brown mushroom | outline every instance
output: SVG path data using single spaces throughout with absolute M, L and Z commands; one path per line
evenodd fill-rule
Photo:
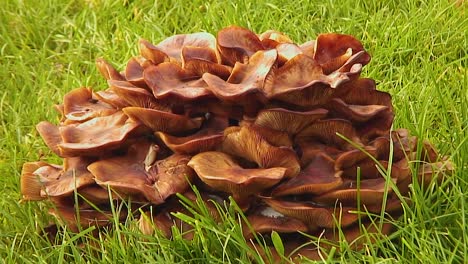
M 217 47 L 219 51 L 222 58 L 223 63 L 232 66 L 236 64 L 237 62 L 246 63 L 249 58 L 255 53 L 260 50 L 264 50 L 262 43 L 258 37 L 254 33 L 247 29 L 241 27 L 235 26 L 230 26 L 219 31 L 217 37 Z
M 340 176 L 342 171 L 335 171 L 334 166 L 334 161 L 329 157 L 323 153 L 321 153 L 314 157 L 314 158 L 298 175 L 274 188 L 272 192 L 273 196 L 299 195 L 304 194 L 321 194 L 332 190 L 342 185 L 343 182 Z
M 260 208 L 256 208 L 254 213 L 247 216 L 248 224 L 244 224 L 242 227 L 242 231 L 244 236 L 246 240 L 254 238 L 255 234 L 268 234 L 274 231 L 281 233 L 308 232 L 308 227 L 304 223 L 297 219 L 285 216 L 270 207 L 262 207 Z
M 257 164 L 261 168 L 267 168 L 278 167 L 287 168 L 285 177 L 293 177 L 299 173 L 300 169 L 300 165 L 296 153 L 290 148 L 273 146 L 269 143 L 256 131 L 246 126 L 242 127 L 235 127 L 225 131 L 225 136 L 222 147 L 222 151 L 229 154 L 246 159 Z
M 317 109 L 305 112 L 295 111 L 279 108 L 273 108 L 260 111 L 257 117 L 253 123 L 258 126 L 265 127 L 281 131 L 287 132 L 289 135 L 294 136 L 306 127 L 315 121 L 326 116 L 328 111 L 324 109 Z
M 287 169 L 283 167 L 274 167 L 254 169 L 244 169 L 230 156 L 221 152 L 208 151 L 196 155 L 189 161 L 188 165 L 193 168 L 199 177 L 203 182 L 217 190 L 233 194 L 234 200 L 241 201 L 248 196 L 266 189 L 274 185 L 284 178 Z
M 193 172 L 186 166 L 189 160 L 189 156 L 175 154 L 165 159 L 161 160 L 155 161 L 154 165 L 148 165 L 147 159 L 148 151 L 151 147 L 149 143 L 141 142 L 135 144 L 130 147 L 126 155 L 97 161 L 88 166 L 88 170 L 94 175 L 96 183 L 105 187 L 109 186 L 112 190 L 125 197 L 129 195 L 138 198 L 143 197 L 148 201 L 154 204 L 160 204 L 164 202 L 167 197 L 176 193 L 185 191 L 188 187 L 188 181 L 192 178 Z M 156 160 L 156 157 L 149 157 L 150 162 Z
M 357 221 L 359 217 L 358 214 L 350 213 L 353 209 L 349 207 L 337 208 L 320 206 L 320 205 L 309 202 L 302 202 L 279 200 L 264 197 L 263 201 L 268 205 L 278 212 L 287 216 L 299 219 L 308 225 L 310 231 L 315 231 L 318 227 L 327 228 L 333 228 L 338 226 L 345 227 L 350 225 Z
M 168 62 L 166 63 L 162 63 L 156 66 L 151 66 L 144 70 L 144 78 L 149 87 L 152 89 L 154 96 L 158 99 L 164 99 L 171 95 L 183 100 L 193 100 L 205 97 L 210 96 L 211 92 L 207 89 L 207 84 L 194 73 L 184 69 L 178 65 L 173 63 Z
M 97 117 L 77 125 L 71 125 L 59 127 L 59 129 L 63 142 L 58 145 L 61 156 L 66 157 L 83 155 L 84 156 L 96 156 L 101 154 L 106 151 L 110 151 L 120 148 L 124 142 L 132 133 L 137 131 L 137 129 L 140 125 L 139 123 L 129 118 L 121 112 L 117 112 L 111 115 L 102 117 Z
M 163 111 L 138 107 L 127 107 L 122 109 L 124 113 L 132 119 L 140 122 L 154 131 L 158 131 L 170 133 L 179 133 L 188 131 L 196 129 L 200 127 L 204 118 L 189 118 L 185 116 L 175 114 Z

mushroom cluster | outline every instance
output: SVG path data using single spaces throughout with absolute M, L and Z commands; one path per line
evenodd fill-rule
M 214 216 L 218 217 L 213 203 L 222 203 L 231 195 L 249 220 L 243 227 L 244 236 L 248 239 L 275 231 L 281 234 L 302 232 L 322 236 L 330 240 L 338 240 L 337 227 L 342 228 L 345 240 L 351 241 L 360 235 L 361 223 L 371 232 L 388 233 L 391 227 L 374 228 L 365 212 L 380 214 L 382 210 L 391 215 L 397 215 L 401 209 L 401 198 L 407 194 L 414 175 L 421 184 L 429 184 L 436 175 L 439 180 L 454 168 L 427 141 L 420 142 L 405 129 L 391 130 L 394 114 L 390 94 L 377 90 L 374 80 L 360 77 L 362 67 L 370 62 L 370 56 L 359 41 L 348 35 L 328 33 L 319 35 L 317 39 L 298 45 L 282 33 L 269 31 L 258 35 L 245 28 L 230 26 L 219 31 L 216 37 L 205 32 L 172 36 L 155 45 L 145 40 L 139 40 L 140 55 L 129 60 L 124 71 L 120 72 L 103 59 L 97 59 L 97 67 L 110 86 L 101 92 L 82 87 L 65 94 L 62 104 L 56 106 L 62 117 L 58 126 L 46 121 L 37 124 L 37 130 L 51 151 L 63 159 L 63 165 L 54 165 L 41 161 L 24 163 L 21 177 L 21 193 L 25 201 L 50 200 L 54 205 L 50 212 L 73 230 L 89 225 L 104 226 L 111 224 L 111 203 L 125 200 L 141 206 L 140 229 L 146 233 L 153 233 L 155 228 L 170 238 L 172 225 L 185 226 L 170 213 L 186 210 L 177 201 L 175 194 L 180 193 L 193 200 L 197 199 L 189 185 L 195 185 Z M 120 216 L 122 220 L 127 216 L 122 212 Z

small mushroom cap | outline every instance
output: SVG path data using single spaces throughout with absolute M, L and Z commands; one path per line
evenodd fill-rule
M 202 128 L 194 134 L 184 137 L 176 137 L 166 133 L 160 132 L 155 133 L 164 143 L 169 148 L 176 153 L 189 154 L 195 154 L 201 152 L 213 150 L 217 147 L 222 143 L 224 137 L 223 133 L 224 129 L 228 126 L 228 122 L 227 118 L 212 116 L 202 125 Z
M 142 233 L 146 235 L 153 235 L 155 231 L 160 231 L 165 238 L 170 238 L 172 234 L 171 232 L 171 228 L 174 224 L 172 219 L 168 212 L 164 210 L 155 215 L 152 215 L 151 212 L 145 212 L 141 214 L 138 222 L 139 228 Z
M 59 145 L 63 142 L 60 134 L 59 127 L 58 127 L 47 121 L 42 121 L 36 125 L 36 129 L 39 133 L 42 138 L 49 149 L 53 151 L 56 155 L 61 156 L 61 151 L 60 153 Z
M 24 200 L 41 200 L 47 197 L 61 197 L 70 195 L 76 190 L 80 188 L 94 183 L 93 177 L 85 167 L 92 161 L 88 159 L 79 157 L 69 158 L 64 159 L 65 165 L 61 166 L 49 164 L 44 162 L 28 163 L 24 166 L 21 178 L 21 188 Z
M 159 48 L 155 46 L 149 42 L 143 39 L 142 38 L 139 42 L 140 53 L 145 59 L 149 61 L 153 64 L 156 65 L 169 60 L 169 56 L 165 53 Z
M 134 57 L 129 60 L 125 69 L 125 79 L 132 84 L 138 87 L 145 88 L 147 87 L 146 83 L 143 78 L 143 74 L 144 68 L 140 63 L 135 57 Z
M 231 155 L 243 158 L 256 163 L 261 168 L 283 167 L 287 169 L 285 176 L 288 177 L 293 177 L 298 174 L 300 170 L 300 166 L 298 158 L 296 154 L 292 149 L 284 147 L 275 147 L 270 144 L 256 131 L 246 126 L 243 127 L 230 129 L 225 130 L 225 138 L 222 147 L 222 151 Z
M 154 96 L 159 99 L 164 99 L 170 96 L 174 96 L 183 100 L 193 100 L 205 97 L 210 96 L 211 92 L 207 89 L 207 85 L 204 80 L 203 80 L 193 72 L 186 70 L 174 63 L 166 62 L 168 63 L 162 63 L 158 65 L 148 67 L 144 72 L 144 79 L 153 92 Z
M 337 114 L 341 117 L 344 117 L 352 121 L 357 122 L 364 122 L 368 121 L 384 111 L 389 109 L 389 107 L 384 105 L 356 105 L 346 104 L 343 100 L 338 98 L 334 98 L 328 103 L 327 107 L 332 111 Z
M 258 208 L 254 214 L 246 216 L 250 225 L 243 225 L 243 229 L 242 227 L 244 237 L 248 240 L 254 238 L 254 233 L 263 234 L 268 234 L 274 231 L 281 233 L 308 232 L 308 227 L 303 222 L 297 219 L 285 216 L 278 213 L 274 216 L 271 216 L 271 214 L 265 214 L 264 211 L 275 211 L 269 207 L 263 208 Z
M 239 62 L 245 63 L 253 54 L 260 50 L 264 49 L 262 43 L 256 34 L 247 29 L 241 27 L 235 26 L 231 26 L 223 29 L 218 32 L 217 39 L 217 47 L 220 54 L 224 63 L 228 65 L 233 65 Z
M 339 226 L 343 227 L 351 225 L 358 220 L 358 215 L 350 212 L 353 208 L 347 207 L 339 208 L 323 207 L 307 202 L 295 202 L 279 200 L 265 197 L 262 200 L 268 205 L 278 212 L 287 216 L 299 219 L 309 226 L 309 230 L 313 230 L 317 227 L 331 228 Z
M 193 168 L 199 177 L 203 182 L 217 190 L 233 194 L 236 197 L 245 197 L 271 187 L 280 181 L 285 176 L 286 168 L 277 167 L 262 169 L 245 169 L 237 164 L 233 157 L 221 152 L 210 151 L 198 154 L 193 157 L 188 164 L 189 166 Z
M 355 54 L 359 52 L 364 51 L 362 44 L 356 39 L 352 36 L 343 34 L 329 33 L 325 34 L 320 34 L 317 38 L 315 42 L 315 46 L 314 59 L 319 63 L 324 66 L 344 55 L 351 49 L 351 54 Z M 367 55 L 359 62 L 364 65 L 370 61 L 370 56 L 366 53 Z M 333 72 L 333 69 L 328 70 Z
M 125 196 L 130 195 L 138 198 L 142 196 L 154 204 L 160 204 L 164 202 L 167 197 L 178 192 L 183 192 L 188 188 L 188 184 L 187 180 L 191 179 L 193 173 L 187 166 L 190 157 L 183 155 L 175 154 L 163 160 L 159 160 L 153 165 L 148 166 L 145 162 L 150 145 L 144 142 L 140 142 L 131 146 L 127 154 L 123 156 L 119 156 L 95 162 L 88 166 L 89 171 L 95 176 L 95 181 L 100 185 L 105 187 L 109 186 L 116 192 Z
M 97 59 L 96 60 L 96 65 L 99 71 L 103 77 L 107 80 L 125 80 L 125 78 L 109 63 L 104 59 L 103 58 L 99 58 Z
M 156 100 L 153 95 L 144 88 L 140 88 L 135 86 L 129 82 L 125 81 L 121 81 L 110 80 L 108 83 L 114 93 L 118 95 L 122 99 L 126 102 L 126 106 L 130 106 L 146 108 L 161 110 L 168 110 L 168 107 L 161 103 Z
M 342 80 L 337 77 L 333 79 L 323 74 L 322 68 L 311 58 L 303 54 L 299 54 L 289 60 L 282 66 L 274 70 L 273 75 L 266 84 L 265 91 L 269 98 L 281 98 L 281 96 L 287 95 L 293 92 L 302 92 L 302 90 L 312 89 L 313 86 L 322 84 L 329 85 L 333 84 L 332 88 L 335 87 L 337 83 L 347 79 L 347 77 Z
M 384 192 L 392 193 L 392 188 L 390 182 L 388 185 L 385 178 L 378 178 L 376 179 L 369 179 L 361 180 L 358 187 L 357 182 L 349 180 L 344 182 L 342 187 L 338 189 L 329 192 L 313 198 L 314 201 L 319 203 L 326 204 L 335 204 L 338 200 L 344 204 L 350 204 L 355 205 L 359 201 L 365 205 L 371 205 L 382 204 Z M 396 183 L 396 179 L 391 178 L 392 183 Z
M 206 48 L 216 50 L 216 40 L 214 36 L 209 33 L 203 32 L 196 32 L 198 33 L 186 34 L 180 34 L 169 37 L 157 44 L 156 47 L 160 50 L 166 54 L 172 59 L 179 61 L 181 60 L 182 52 L 183 48 L 188 46 Z
M 102 117 L 97 117 L 75 126 L 70 125 L 60 127 L 59 129 L 63 142 L 58 145 L 62 157 L 79 156 L 94 156 L 99 155 L 103 152 L 113 150 L 119 148 L 130 135 L 133 132 L 140 126 L 140 124 L 129 118 L 121 112 L 117 112 L 111 115 Z
M 342 149 L 346 149 L 351 147 L 351 144 L 347 142 L 339 136 L 337 135 L 338 133 L 358 145 L 363 145 L 359 137 L 357 132 L 350 121 L 343 119 L 325 119 L 323 120 L 318 120 L 306 127 L 298 134 L 296 138 L 311 137 L 319 140 L 328 144 L 332 144 L 341 148 Z
M 281 108 L 274 108 L 272 109 L 267 109 L 260 112 L 254 122 L 254 124 L 258 126 L 265 127 L 277 130 L 286 132 L 290 135 L 293 136 L 312 123 L 316 120 L 324 117 L 327 115 L 328 111 L 324 109 L 317 109 L 305 112 L 293 111 Z
M 106 103 L 100 101 L 93 98 L 93 94 L 91 89 L 82 87 L 75 89 L 69 92 L 64 96 L 63 103 L 63 113 L 67 120 L 72 121 L 81 122 L 86 121 L 95 117 L 111 115 L 117 111 L 116 109 Z
M 130 117 L 131 119 L 139 121 L 154 131 L 159 131 L 169 133 L 179 133 L 197 129 L 202 125 L 203 118 L 189 118 L 185 116 L 181 115 L 173 114 L 168 112 L 152 109 L 143 108 L 139 107 L 127 107 L 122 109 L 124 113 Z
M 43 187 L 42 179 L 39 179 L 39 176 L 34 173 L 37 170 L 42 167 L 49 166 L 49 164 L 41 161 L 35 162 L 27 162 L 23 164 L 22 168 L 20 186 L 23 201 L 34 201 L 43 200 L 46 198 L 40 194 Z M 60 169 L 62 167 L 57 166 L 57 169 Z M 57 177 L 57 175 L 54 176 Z
M 263 97 L 264 96 L 263 91 L 265 83 L 267 82 L 277 58 L 277 54 L 276 50 L 270 50 L 266 51 L 259 51 L 252 55 L 252 56 L 247 63 L 236 63 L 228 80 L 226 81 L 215 75 L 208 73 L 203 74 L 203 79 L 208 85 L 208 89 L 217 97 L 221 100 L 233 101 L 237 101 L 248 96 L 252 96 L 252 94 L 258 94 Z
M 297 195 L 304 194 L 320 194 L 334 189 L 342 185 L 343 181 L 340 176 L 341 172 L 334 170 L 334 160 L 322 153 L 316 156 L 307 167 L 302 170 L 297 176 L 281 184 L 273 190 L 273 196 Z

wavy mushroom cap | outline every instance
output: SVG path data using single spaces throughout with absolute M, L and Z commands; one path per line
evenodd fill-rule
M 269 188 L 277 183 L 285 177 L 286 168 L 280 167 L 253 169 L 244 169 L 236 162 L 232 156 L 221 152 L 209 151 L 211 152 L 204 152 L 196 155 L 189 161 L 188 165 L 193 168 L 199 177 L 203 182 L 217 190 L 233 194 L 235 198 L 244 198 L 252 194 L 257 193 Z
M 57 145 L 61 155 L 64 157 L 77 156 L 98 156 L 104 152 L 120 148 L 128 137 L 140 127 L 140 124 L 129 118 L 123 112 L 117 112 L 111 115 L 102 117 L 97 117 L 77 125 L 71 125 L 58 127 L 62 138 L 63 142 Z
M 312 198 L 316 202 L 323 204 L 334 204 L 338 201 L 344 204 L 356 205 L 359 200 L 362 205 L 375 205 L 382 204 L 385 192 L 392 193 L 393 191 L 391 183 L 387 183 L 385 178 L 379 178 L 375 179 L 369 179 L 361 180 L 359 183 L 351 180 L 344 181 L 343 185 L 339 188 L 331 191 Z M 396 179 L 391 178 L 389 181 L 396 183 Z
M 289 135 L 294 136 L 306 127 L 315 121 L 324 117 L 327 115 L 328 111 L 324 109 L 317 109 L 309 111 L 304 112 L 300 111 L 292 111 L 287 109 L 279 108 L 261 110 L 253 123 L 258 126 L 265 127 L 281 131 L 287 132 Z
M 208 88 L 215 96 L 221 100 L 232 101 L 238 101 L 241 99 L 246 99 L 247 96 L 252 97 L 254 93 L 264 97 L 264 86 L 273 68 L 277 58 L 277 54 L 276 50 L 271 50 L 265 51 L 261 50 L 253 54 L 246 63 L 236 63 L 232 70 L 231 74 L 226 81 L 215 75 L 208 73 L 203 74 L 203 80 L 208 84 Z
M 190 154 L 196 154 L 196 153 L 214 150 L 221 144 L 224 138 L 223 130 L 228 126 L 228 122 L 227 118 L 212 116 L 207 120 L 205 121 L 200 130 L 195 133 L 185 137 L 179 137 L 173 136 L 167 133 L 159 132 L 154 133 L 164 142 L 164 144 L 175 153 Z
M 24 200 L 41 200 L 50 197 L 62 197 L 71 195 L 76 190 L 82 187 L 90 185 L 94 183 L 94 177 L 86 168 L 92 161 L 91 159 L 79 157 L 72 158 L 66 158 L 64 161 L 64 167 L 43 162 L 28 163 L 23 167 L 23 171 L 21 177 L 21 188 Z
M 304 194 L 319 194 L 327 192 L 337 188 L 341 186 L 343 182 L 340 171 L 335 171 L 334 166 L 334 160 L 323 153 L 320 153 L 295 177 L 275 187 L 272 192 L 273 196 L 299 195 Z
M 140 88 L 127 81 L 123 81 L 109 80 L 108 83 L 113 92 L 126 102 L 126 106 L 140 107 L 145 108 L 168 111 L 169 107 L 158 101 L 154 97 L 150 92 L 143 88 Z
M 169 37 L 157 44 L 156 47 L 160 50 L 166 54 L 172 59 L 180 62 L 182 55 L 182 51 L 184 47 L 193 47 L 208 48 L 216 51 L 216 38 L 209 33 L 203 32 L 197 32 L 199 33 L 184 34 L 180 34 Z
M 317 227 L 326 228 L 333 228 L 338 226 L 345 227 L 355 223 L 359 218 L 358 214 L 352 213 L 353 208 L 349 207 L 337 208 L 320 206 L 309 202 L 301 202 L 280 200 L 264 197 L 263 200 L 266 204 L 278 212 L 287 216 L 295 218 L 300 220 L 308 226 L 310 231 L 314 231 Z
M 218 32 L 216 40 L 217 40 L 217 48 L 220 53 L 222 60 L 225 64 L 233 66 L 238 62 L 244 63 L 255 53 L 260 50 L 264 49 L 262 43 L 255 33 L 247 29 L 241 27 L 235 26 L 231 26 L 223 29 Z
M 261 168 L 283 167 L 287 169 L 285 176 L 289 178 L 298 174 L 300 170 L 300 166 L 298 158 L 295 152 L 291 148 L 281 147 L 276 147 L 270 144 L 263 136 L 253 129 L 245 126 L 243 127 L 233 127 L 235 128 L 225 130 L 225 136 L 222 147 L 222 151 L 231 155 L 244 158 L 245 159 L 256 163 Z
M 349 35 L 332 33 L 326 34 L 320 34 L 317 38 L 315 43 L 314 54 L 314 58 L 324 69 L 328 73 L 338 69 L 342 65 L 354 54 L 356 54 L 360 52 L 364 52 L 365 54 L 357 63 L 364 65 L 370 61 L 370 55 L 365 52 L 363 46 L 358 40 L 353 37 Z
M 81 122 L 89 120 L 95 117 L 103 116 L 107 116 L 117 112 L 117 109 L 108 104 L 94 98 L 92 90 L 88 88 L 81 88 L 75 89 L 69 92 L 64 96 L 63 103 L 63 113 L 67 121 L 77 122 Z
M 177 154 L 172 155 L 165 159 L 155 161 L 157 157 L 151 157 L 154 164 L 147 164 L 148 158 L 148 150 L 152 145 L 143 142 L 132 145 L 126 155 L 102 160 L 95 162 L 88 166 L 88 170 L 94 175 L 96 183 L 104 187 L 108 186 L 114 191 L 124 196 L 144 197 L 149 201 L 155 204 L 160 204 L 164 202 L 167 197 L 176 193 L 185 191 L 188 187 L 188 182 L 192 177 L 192 171 L 187 165 L 189 160 L 189 156 Z
M 100 58 L 96 59 L 96 65 L 99 71 L 103 77 L 107 80 L 125 80 L 124 76 L 123 76 L 108 62 L 104 59 L 103 58 Z
M 202 125 L 203 118 L 189 118 L 185 116 L 158 110 L 138 107 L 127 107 L 122 109 L 124 113 L 132 119 L 140 122 L 154 131 L 159 131 L 169 133 L 180 133 L 189 131 L 197 129 Z
M 254 213 L 247 216 L 247 220 L 249 224 L 243 225 L 242 230 L 244 237 L 248 240 L 254 238 L 256 234 L 269 234 L 273 231 L 280 233 L 308 232 L 308 226 L 301 221 L 297 219 L 285 216 L 276 211 L 270 207 L 262 207 L 260 208 L 256 208 Z
M 140 39 L 139 43 L 140 53 L 142 57 L 143 57 L 154 65 L 156 65 L 166 61 L 170 61 L 168 55 L 161 50 L 161 49 L 155 46 L 146 40 L 142 39 Z
M 204 80 L 191 71 L 186 70 L 174 63 L 166 62 L 168 63 L 162 63 L 158 65 L 148 67 L 144 72 L 144 79 L 153 92 L 154 97 L 161 99 L 165 99 L 170 96 L 174 96 L 185 101 L 193 100 L 209 96 L 211 95 Z

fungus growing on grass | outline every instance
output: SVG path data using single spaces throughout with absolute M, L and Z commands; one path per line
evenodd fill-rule
M 171 225 L 183 228 L 188 238 L 196 235 L 188 224 L 175 217 L 178 212 L 193 213 L 182 206 L 175 194 L 180 193 L 194 203 L 204 203 L 214 221 L 221 221 L 215 205 L 222 206 L 232 195 L 249 221 L 242 226 L 242 232 L 262 256 L 265 252 L 254 242 L 257 235 L 268 236 L 273 230 L 283 237 L 286 252 L 291 252 L 303 242 L 307 243 L 311 239 L 297 232 L 324 238 L 332 244 L 345 239 L 357 249 L 370 242 L 360 238 L 361 231 L 383 235 L 391 233 L 391 224 L 378 226 L 370 213 L 380 214 L 384 207 L 386 217 L 397 216 L 402 212 L 401 195 L 407 195 L 414 178 L 423 186 L 439 182 L 454 169 L 451 163 L 439 155 L 429 142 L 423 140 L 419 151 L 417 138 L 404 129 L 391 130 L 394 114 L 390 94 L 377 90 L 373 80 L 360 77 L 362 67 L 370 62 L 370 56 L 358 40 L 348 35 L 328 33 L 299 45 L 280 32 L 268 31 L 258 35 L 245 28 L 231 26 L 221 30 L 216 37 L 208 33 L 183 34 L 170 37 L 155 45 L 145 40 L 139 40 L 140 55 L 131 58 L 121 73 L 102 58 L 96 61 L 99 70 L 108 83 L 108 88 L 95 92 L 88 88 L 78 88 L 65 95 L 63 104 L 55 107 L 62 115 L 59 125 L 43 121 L 37 125 L 37 130 L 51 151 L 64 159 L 63 167 L 40 161 L 24 163 L 21 178 L 21 192 L 25 201 L 50 200 L 55 206 L 51 213 L 75 231 L 82 225 L 106 226 L 111 224 L 109 210 L 111 203 L 128 200 L 140 207 L 139 225 L 143 233 L 151 236 L 157 228 L 167 237 L 171 236 Z M 306 247 L 294 252 L 316 259 L 327 246 L 326 242 L 322 248 Z M 199 189 L 201 199 L 190 190 L 190 183 Z M 410 163 L 419 169 L 413 178 Z M 122 212 L 117 219 L 124 221 L 127 215 Z

